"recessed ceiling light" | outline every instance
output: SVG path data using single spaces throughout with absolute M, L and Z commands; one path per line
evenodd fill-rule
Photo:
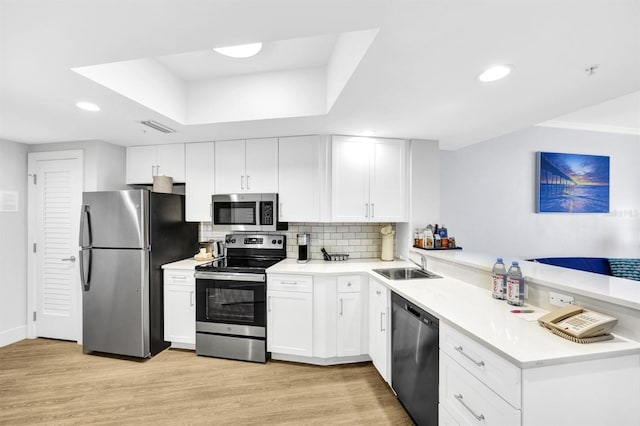
M 503 78 L 507 76 L 511 71 L 511 65 L 496 65 L 489 68 L 479 75 L 478 79 L 483 82 L 490 82 L 498 80 Z
M 251 57 L 257 55 L 261 51 L 262 47 L 262 42 L 252 43 L 248 44 L 225 47 L 218 48 L 214 48 L 213 50 L 223 55 L 235 58 L 246 58 Z
M 359 136 L 370 137 L 375 135 L 376 133 L 375 131 L 371 130 L 365 130 L 361 132 L 360 131 Z
M 76 102 L 76 106 L 81 109 L 88 111 L 95 112 L 100 111 L 100 107 L 97 105 L 93 103 L 84 101 Z

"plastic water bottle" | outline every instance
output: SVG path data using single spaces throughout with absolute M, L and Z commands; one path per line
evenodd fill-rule
M 507 302 L 512 305 L 521 306 L 524 304 L 524 279 L 521 270 L 517 261 L 513 261 L 511 266 L 508 271 L 507 278 Z
M 506 281 L 507 271 L 502 258 L 498 257 L 496 262 L 493 266 L 492 273 L 492 296 L 497 299 L 506 299 Z

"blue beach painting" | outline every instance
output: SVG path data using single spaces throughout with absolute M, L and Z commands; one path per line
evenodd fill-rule
M 610 160 L 608 156 L 600 156 L 576 154 L 537 152 L 537 195 L 536 212 L 575 213 L 609 213 L 609 198 Z

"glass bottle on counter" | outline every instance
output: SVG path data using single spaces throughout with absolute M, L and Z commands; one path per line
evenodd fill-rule
M 502 258 L 498 257 L 496 262 L 493 266 L 492 271 L 492 295 L 494 298 L 503 300 L 506 299 L 506 281 L 507 271 Z
M 511 266 L 508 271 L 507 276 L 507 294 L 506 299 L 509 304 L 517 306 L 522 306 L 524 303 L 524 280 L 522 272 L 517 261 L 513 261 Z
M 414 246 L 417 247 L 424 247 L 423 242 L 423 234 L 420 230 L 419 228 L 416 228 L 414 235 Z
M 429 224 L 425 230 L 424 233 L 424 246 L 422 247 L 429 249 L 433 249 L 434 247 L 434 236 L 432 230 L 432 229 Z

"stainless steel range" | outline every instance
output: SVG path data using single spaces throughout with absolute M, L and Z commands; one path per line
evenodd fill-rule
M 270 355 L 266 350 L 266 269 L 286 257 L 286 237 L 280 234 L 230 234 L 225 237 L 226 257 L 196 267 L 196 353 L 200 355 L 264 363 L 268 360 Z

